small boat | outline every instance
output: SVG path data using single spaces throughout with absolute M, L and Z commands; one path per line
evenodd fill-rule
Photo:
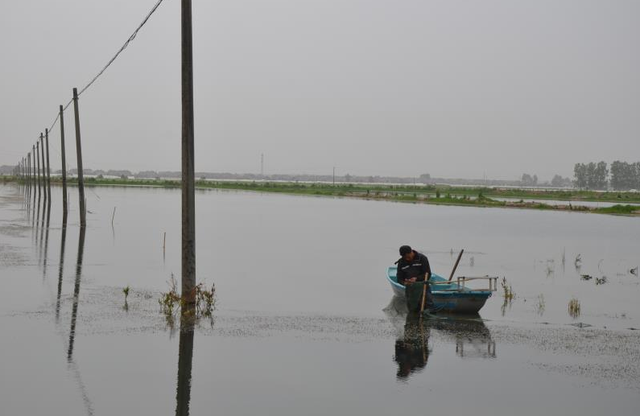
M 438 309 L 455 313 L 474 314 L 478 313 L 492 293 L 497 290 L 497 277 L 491 277 L 487 276 L 479 277 L 458 277 L 456 281 L 450 281 L 436 274 L 432 274 L 430 281 L 434 304 Z M 404 298 L 405 296 L 405 287 L 397 282 L 397 266 L 392 266 L 388 268 L 387 277 L 395 295 Z M 488 280 L 490 288 L 478 290 L 466 287 L 466 283 L 473 280 Z

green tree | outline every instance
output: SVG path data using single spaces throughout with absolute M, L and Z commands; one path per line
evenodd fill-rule
M 552 178 L 551 182 L 551 186 L 554 187 L 563 187 L 567 181 L 566 179 L 561 176 L 557 174 Z
M 521 180 L 521 184 L 524 186 L 536 186 L 538 181 L 538 178 L 536 174 L 532 175 L 525 173 L 522 176 Z
M 631 164 L 626 162 L 614 161 L 611 165 L 611 178 L 610 182 L 611 186 L 614 190 L 626 190 L 634 188 L 636 184 L 636 164 Z
M 603 161 L 596 163 L 589 163 L 589 171 L 593 173 L 590 176 L 590 182 L 588 185 L 589 189 L 603 190 L 607 190 L 608 180 L 608 172 L 607 163 Z M 592 169 L 592 165 L 594 166 Z
M 578 188 L 583 189 L 587 188 L 587 165 L 580 163 L 576 163 L 574 167 L 574 185 Z

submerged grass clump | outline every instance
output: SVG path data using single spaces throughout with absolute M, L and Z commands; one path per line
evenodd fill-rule
M 130 289 L 131 288 L 127 285 L 124 289 L 123 287 L 123 292 L 125 297 L 123 309 L 126 311 L 128 311 L 128 303 L 127 301 Z
M 545 310 L 546 304 L 543 293 L 538 296 L 538 302 L 536 306 L 537 313 L 541 316 L 543 315 Z
M 511 285 L 507 283 L 506 277 L 503 277 L 501 284 L 503 291 L 503 296 L 507 301 L 511 301 L 515 298 L 516 294 L 513 290 Z
M 188 310 L 185 306 L 182 298 L 177 289 L 177 282 L 173 273 L 169 282 L 169 291 L 161 294 L 158 300 L 162 315 L 163 313 L 169 322 L 173 322 L 175 316 L 179 311 L 187 315 L 192 314 L 195 319 L 206 317 L 211 317 L 212 313 L 215 308 L 215 284 L 212 285 L 210 290 L 206 289 L 203 282 L 195 286 L 195 306 L 192 310 Z
M 580 316 L 581 311 L 581 307 L 580 302 L 578 299 L 574 298 L 569 301 L 568 308 L 568 312 L 571 317 L 575 319 L 576 318 Z

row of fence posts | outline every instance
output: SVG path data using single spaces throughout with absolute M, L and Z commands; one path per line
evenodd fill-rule
M 192 23 L 192 0 L 181 0 L 182 93 L 182 299 L 185 305 L 181 318 L 176 415 L 189 415 L 194 334 L 193 322 L 184 311 L 193 311 L 195 307 L 196 270 L 195 265 L 195 201 L 194 144 L 193 90 Z M 24 185 L 24 191 L 30 202 L 32 195 L 35 203 L 37 187 L 38 211 L 40 206 L 40 198 L 43 194 L 48 206 L 47 225 L 48 231 L 51 201 L 51 188 L 48 128 L 44 132 L 28 154 L 16 166 L 15 173 Z M 77 88 L 73 88 L 73 97 L 77 159 L 77 177 L 79 197 L 80 233 L 76 279 L 68 355 L 68 360 L 72 357 L 82 261 L 86 223 L 86 216 L 79 109 Z M 59 311 L 68 208 L 67 197 L 67 172 L 65 150 L 64 106 L 60 105 L 59 114 L 61 145 L 63 200 L 63 219 L 61 257 L 58 288 L 58 299 L 56 309 L 56 318 Z M 45 251 L 48 244 L 48 233 Z
M 29 197 L 37 192 L 39 198 L 42 194 L 50 205 L 51 197 L 51 188 L 49 140 L 49 130 L 45 128 L 45 132 L 40 134 L 40 138 L 32 147 L 32 151 L 20 160 L 13 173 L 20 178 L 25 186 L 25 192 Z M 73 99 L 75 119 L 75 127 L 77 158 L 77 176 L 79 199 L 80 223 L 81 227 L 86 227 L 86 211 L 84 186 L 79 109 L 77 88 L 73 88 Z M 62 201 L 64 222 L 66 223 L 68 212 L 67 189 L 67 175 L 65 141 L 64 108 L 61 104 L 59 110 L 59 119 L 60 129 L 63 197 Z

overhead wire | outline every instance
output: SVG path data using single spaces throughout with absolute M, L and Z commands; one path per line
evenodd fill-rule
M 130 42 L 134 40 L 137 35 L 139 31 L 146 23 L 163 1 L 164 0 L 158 0 L 157 2 L 141 23 L 118 51 L 105 66 L 88 84 L 79 91 L 78 97 L 92 85 L 105 71 L 116 59 L 124 49 L 126 49 Z
M 136 37 L 138 33 L 150 18 L 164 0 L 158 0 L 150 11 L 139 25 L 129 37 L 117 52 L 91 81 L 80 90 L 78 94 L 78 98 L 81 95 L 94 84 L 97 80 L 128 46 Z M 58 121 L 60 116 L 60 112 L 58 112 L 48 131 L 52 131 Z M 63 113 L 73 102 L 72 98 L 63 108 Z

